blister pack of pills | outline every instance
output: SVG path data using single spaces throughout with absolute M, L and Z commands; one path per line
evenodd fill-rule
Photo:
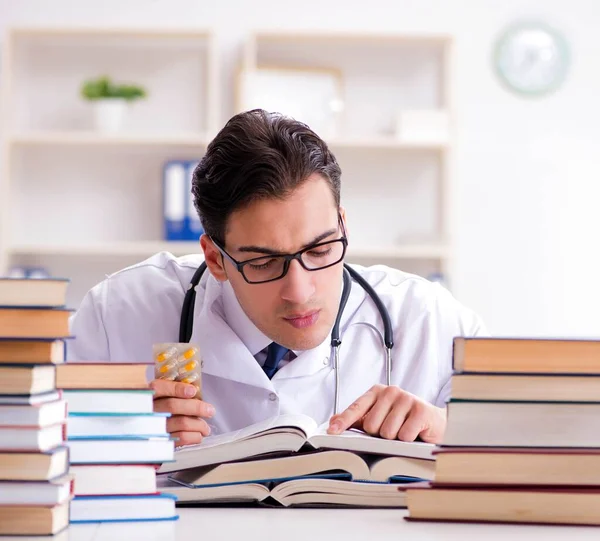
M 159 343 L 153 345 L 153 351 L 155 367 L 155 378 L 181 382 L 191 384 L 198 388 L 195 398 L 202 399 L 201 386 L 201 369 L 202 363 L 198 346 L 187 343 Z

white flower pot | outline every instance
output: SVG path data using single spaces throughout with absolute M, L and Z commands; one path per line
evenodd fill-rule
M 120 131 L 123 125 L 125 116 L 127 110 L 128 104 L 126 100 L 122 98 L 99 99 L 93 103 L 94 109 L 94 122 L 96 130 L 106 133 L 114 133 Z

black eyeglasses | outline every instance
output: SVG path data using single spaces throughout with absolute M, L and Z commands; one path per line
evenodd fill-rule
M 293 254 L 276 254 L 258 257 L 243 261 L 238 261 L 228 254 L 218 242 L 210 238 L 219 251 L 234 264 L 247 283 L 254 284 L 270 282 L 281 279 L 287 274 L 290 264 L 293 260 L 298 260 L 304 269 L 308 271 L 318 271 L 336 265 L 344 259 L 348 242 L 344 232 L 341 238 L 330 241 L 321 242 L 307 247 Z M 343 232 L 343 225 L 340 219 L 340 223 Z

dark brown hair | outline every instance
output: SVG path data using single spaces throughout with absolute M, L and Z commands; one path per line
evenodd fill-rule
M 233 116 L 209 145 L 206 153 L 194 171 L 192 185 L 195 206 L 206 234 L 224 244 L 227 219 L 235 211 L 259 199 L 286 197 L 315 173 L 320 174 L 330 185 L 336 206 L 340 205 L 340 167 L 324 141 L 305 124 L 279 114 L 257 109 Z

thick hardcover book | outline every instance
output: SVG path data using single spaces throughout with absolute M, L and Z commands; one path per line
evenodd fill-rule
M 406 496 L 410 520 L 421 520 L 481 522 L 506 522 L 523 523 L 600 525 L 600 489 L 578 487 L 570 488 L 518 487 L 490 488 L 438 487 L 433 484 L 413 484 L 406 489 Z
M 600 374 L 600 340 L 569 340 L 513 338 L 455 337 L 453 344 L 453 365 L 456 372 L 501 373 L 544 373 L 567 374 Z
M 438 448 L 434 453 L 436 458 L 435 481 L 437 486 L 443 485 L 486 486 L 528 485 L 539 486 L 600 486 L 600 449 L 579 449 L 565 448 L 561 449 L 541 448 L 453 448 Z
M 0 278 L 0 306 L 43 307 L 63 307 L 66 303 L 66 295 L 69 283 L 68 279 L 53 278 L 35 279 L 11 278 Z

